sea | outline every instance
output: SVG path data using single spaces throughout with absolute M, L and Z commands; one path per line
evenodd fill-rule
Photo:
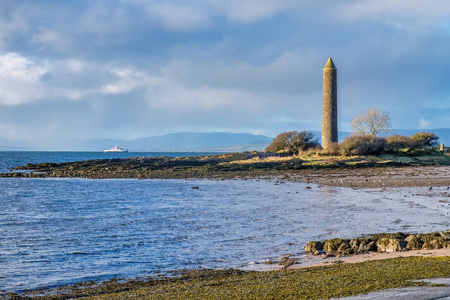
M 428 232 L 449 229 L 449 203 L 444 196 L 444 188 L 404 188 L 356 190 L 348 188 L 321 186 L 273 178 L 262 180 L 160 180 L 118 179 L 35 178 L 0 178 L 0 291 L 16 292 L 47 287 L 53 287 L 85 281 L 154 276 L 162 272 L 184 269 L 207 268 L 245 268 L 288 255 L 304 258 L 303 246 L 310 240 L 323 240 L 337 237 L 348 238 L 382 232 Z M 10 168 L 28 163 L 75 161 L 102 158 L 146 156 L 197 156 L 211 153 L 153 153 L 51 152 L 0 152 L 0 172 L 10 172 Z

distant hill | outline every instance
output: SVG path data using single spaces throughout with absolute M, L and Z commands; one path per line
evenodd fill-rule
M 216 132 L 210 133 L 203 133 L 181 132 L 131 140 L 113 139 L 72 139 L 62 140 L 52 144 L 36 145 L 27 144 L 23 142 L 17 142 L 0 138 L 0 151 L 32 150 L 85 151 L 100 151 L 112 147 L 116 144 L 122 148 L 126 148 L 133 152 L 144 151 L 142 152 L 151 151 L 157 152 L 170 151 L 212 152 L 237 152 L 257 150 L 262 151 L 273 141 L 273 137 L 243 133 Z M 391 134 L 411 135 L 423 131 L 435 133 L 440 139 L 439 142 L 444 144 L 450 146 L 450 128 L 440 128 L 436 129 L 394 129 Z M 350 136 L 349 132 L 339 131 L 339 141 L 341 141 L 346 137 Z M 311 132 L 320 140 L 321 136 L 321 132 L 312 130 Z
M 66 141 L 57 146 L 57 150 L 88 151 L 100 151 L 112 147 L 116 144 L 122 148 L 126 148 L 133 152 L 144 151 L 154 151 L 158 152 L 165 151 L 202 151 L 213 152 L 248 151 L 255 150 L 262 151 L 272 142 L 273 138 L 262 135 L 258 135 L 243 133 L 231 133 L 225 132 L 203 133 L 182 132 L 178 133 L 167 134 L 159 136 L 148 137 L 132 140 L 110 139 L 86 139 Z
M 30 147 L 27 147 L 24 143 L 0 138 L 0 151 L 25 151 L 30 150 Z

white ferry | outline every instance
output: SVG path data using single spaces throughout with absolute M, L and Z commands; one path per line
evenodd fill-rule
M 125 149 L 119 148 L 116 144 L 113 148 L 109 149 L 105 149 L 104 151 L 105 153 L 110 152 L 128 152 L 128 149 Z

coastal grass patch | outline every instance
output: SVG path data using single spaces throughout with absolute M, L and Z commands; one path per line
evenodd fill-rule
M 409 257 L 373 261 L 351 264 L 334 264 L 329 266 L 264 272 L 246 272 L 238 270 L 201 270 L 187 271 L 176 277 L 166 277 L 159 279 L 135 280 L 123 282 L 116 280 L 89 286 L 68 287 L 60 290 L 48 291 L 46 295 L 38 295 L 32 299 L 75 299 L 79 298 L 88 299 L 321 299 L 343 297 L 385 289 L 412 286 L 424 286 L 429 284 L 416 280 L 443 277 L 450 277 L 450 257 Z M 27 299 L 28 294 L 10 295 L 11 299 Z

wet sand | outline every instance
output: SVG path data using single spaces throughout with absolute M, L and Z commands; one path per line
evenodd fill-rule
M 402 257 L 422 256 L 423 257 L 441 257 L 450 256 L 450 249 L 435 249 L 433 250 L 412 250 L 408 251 L 388 252 L 381 252 L 383 253 L 374 252 L 363 254 L 359 254 L 350 256 L 336 257 L 327 257 L 324 255 L 312 256 L 314 255 L 309 255 L 305 257 L 301 264 L 294 264 L 290 266 L 286 267 L 286 269 L 294 269 L 312 267 L 322 266 L 326 266 L 331 264 L 342 263 L 358 263 L 375 260 L 381 260 Z

